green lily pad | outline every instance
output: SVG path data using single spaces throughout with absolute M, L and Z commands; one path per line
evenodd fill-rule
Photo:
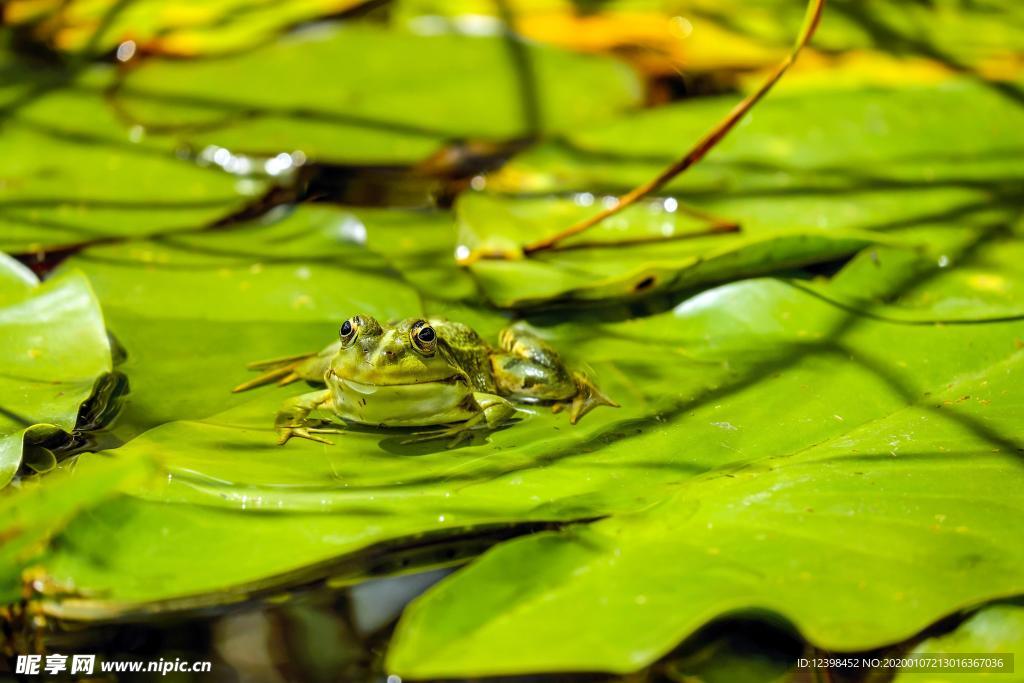
M 124 441 L 149 428 L 172 420 L 203 418 L 251 399 L 249 394 L 232 395 L 229 389 L 250 377 L 244 366 L 250 361 L 317 350 L 336 337 L 340 322 L 359 311 L 384 318 L 413 314 L 421 306 L 416 292 L 396 279 L 387 261 L 364 247 L 366 226 L 350 212 L 328 206 L 302 206 L 292 212 L 216 231 L 90 248 L 70 259 L 69 266 L 87 272 L 102 302 L 110 329 L 127 354 L 119 369 L 131 378 L 132 392 L 113 432 Z
M 403 445 L 403 431 L 358 430 L 339 436 L 335 447 L 304 442 L 275 446 L 272 418 L 281 401 L 305 388 L 267 389 L 232 397 L 228 389 L 247 377 L 241 366 L 249 359 L 313 350 L 335 336 L 337 322 L 357 308 L 383 317 L 459 309 L 418 297 L 391 272 L 377 280 L 370 263 L 386 264 L 381 257 L 337 236 L 361 231 L 337 226 L 345 213 L 329 207 L 306 207 L 284 222 L 141 246 L 92 248 L 70 262 L 90 273 L 109 308 L 110 325 L 129 353 L 123 369 L 132 377 L 134 405 L 126 407 L 123 429 L 140 434 L 118 451 L 125 457 L 155 457 L 170 476 L 146 484 L 122 487 L 123 496 L 70 523 L 44 564 L 51 575 L 91 597 L 48 602 L 47 610 L 65 617 L 101 619 L 133 612 L 215 604 L 339 573 L 347 577 L 366 560 L 429 539 L 458 539 L 485 529 L 633 513 L 664 502 L 694 478 L 718 476 L 771 455 L 797 454 L 830 439 L 840 439 L 918 401 L 923 392 L 1007 361 L 1024 324 L 1015 321 L 971 326 L 907 326 L 855 316 L 798 286 L 774 280 L 749 281 L 710 291 L 670 312 L 637 321 L 593 323 L 566 322 L 543 330 L 573 362 L 587 365 L 622 408 L 597 410 L 576 426 L 545 410 L 527 410 L 516 423 L 452 451 L 439 444 Z M 310 312 L 262 303 L 277 285 L 286 289 L 303 261 L 331 264 L 311 273 L 303 292 L 317 303 Z M 503 317 L 461 305 L 468 313 L 459 316 L 493 339 Z M 262 296 L 238 300 L 241 280 L 270 279 Z M 943 358 L 922 357 L 914 348 L 947 348 Z M 934 619 L 952 607 L 936 598 L 929 612 Z M 409 234 L 423 217 L 409 211 Z M 173 559 L 163 563 L 146 562 L 155 552 Z M 117 539 L 109 539 L 109 523 L 119 519 Z M 373 217 L 361 225 L 373 231 Z
M 603 201 L 648 179 L 672 159 L 665 140 L 694 141 L 733 104 L 733 98 L 713 98 L 650 111 L 526 151 L 486 181 L 492 194 L 465 195 L 459 200 L 460 251 L 487 297 L 500 307 L 513 308 L 640 297 L 827 259 L 857 250 L 870 240 L 927 246 L 928 259 L 940 260 L 947 246 L 987 226 L 1014 223 L 1019 206 L 1021 157 L 1007 142 L 1024 131 L 1024 113 L 979 84 L 959 80 L 933 88 L 781 94 L 768 99 L 702 162 L 665 188 L 673 196 L 642 203 L 551 249 L 523 255 L 523 245 L 552 234 L 597 211 Z M 684 205 L 740 223 L 743 232 L 699 236 L 708 226 L 682 214 Z M 536 193 L 570 193 L 570 198 L 537 199 Z M 951 117 L 963 117 L 963 126 L 951 125 Z
M 630 208 L 552 250 L 524 256 L 519 245 L 551 234 L 552 225 L 570 225 L 594 211 L 571 200 L 497 198 L 483 194 L 462 196 L 458 204 L 460 227 L 458 253 L 472 259 L 468 267 L 488 298 L 498 307 L 518 309 L 582 303 L 599 304 L 647 297 L 655 293 L 677 292 L 701 285 L 772 272 L 847 255 L 875 242 L 899 242 L 864 230 L 805 228 L 762 229 L 752 225 L 741 235 L 710 233 L 694 219 L 676 213 L 676 199 L 655 200 Z
M 66 441 L 76 425 L 82 405 L 92 394 L 98 379 L 111 370 L 111 353 L 101 310 L 87 279 L 82 273 L 72 270 L 41 284 L 23 266 L 5 256 L 0 261 L 0 393 L 3 399 L 0 409 L 0 488 L 8 484 L 22 462 L 26 446 L 45 463 L 56 445 Z
M 23 483 L 20 489 L 7 489 L 0 497 L 0 535 L 5 540 L 0 549 L 0 603 L 9 604 L 23 598 L 22 572 L 46 550 L 48 540 L 76 515 L 115 493 L 117 488 L 133 478 L 149 476 L 152 471 L 151 463 L 143 458 L 123 459 L 97 456 L 97 460 L 88 472 L 76 473 L 73 467 L 51 475 L 44 480 Z M 36 577 L 46 585 L 46 590 L 58 589 L 42 575 Z
M 416 36 L 363 25 L 345 25 L 297 36 L 233 57 L 190 61 L 149 60 L 128 74 L 117 93 L 118 107 L 139 124 L 172 131 L 197 148 L 214 145 L 242 153 L 274 154 L 299 150 L 312 160 L 348 163 L 414 163 L 424 160 L 448 141 L 466 139 L 504 140 L 563 131 L 604 120 L 639 103 L 640 86 L 628 67 L 610 58 L 586 56 L 495 37 Z
M 719 615 L 764 609 L 791 621 L 812 644 L 833 651 L 865 650 L 904 640 L 947 613 L 990 599 L 1018 594 L 1024 587 L 1024 560 L 1013 532 L 1024 520 L 1024 506 L 1016 492 L 1024 482 L 1020 459 L 1024 446 L 1011 436 L 1023 398 L 1018 377 L 1024 369 L 1024 354 L 1019 353 L 864 424 L 796 453 L 758 449 L 762 458 L 693 478 L 649 511 L 559 533 L 542 534 L 501 545 L 465 570 L 428 591 L 403 617 L 389 656 L 390 671 L 413 678 L 454 677 L 574 670 L 633 671 L 655 660 L 693 630 Z M 742 452 L 759 439 L 756 434 L 734 442 Z M 727 414 L 737 433 L 747 429 L 736 413 Z
M 1024 607 L 1013 604 L 1002 604 L 983 608 L 966 620 L 950 633 L 925 640 L 910 651 L 907 656 L 927 661 L 930 657 L 947 655 L 956 656 L 968 655 L 1009 654 L 1017 656 L 1024 651 Z M 927 671 L 926 666 L 917 671 L 902 671 L 893 679 L 898 683 L 922 680 L 922 673 L 926 673 L 929 683 L 951 683 L 965 679 L 965 672 L 972 673 L 970 667 L 960 671 Z M 985 673 L 994 674 L 1013 673 L 1005 666 L 987 668 Z M 973 674 L 977 677 L 981 673 L 975 668 Z M 1019 662 L 1013 662 L 1013 666 L 1018 666 Z
M 4 70 L 15 75 L 0 87 L 0 105 L 4 110 L 0 151 L 7 160 L 0 183 L 0 249 L 12 253 L 39 252 L 112 238 L 195 229 L 238 210 L 265 186 L 261 182 L 236 178 L 217 170 L 205 169 L 176 156 L 172 143 L 150 139 L 141 131 L 121 124 L 104 100 L 103 89 L 111 83 L 112 71 L 101 66 L 74 77 L 18 62 L 3 62 Z

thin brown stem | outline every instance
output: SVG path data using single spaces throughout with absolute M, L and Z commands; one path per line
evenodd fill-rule
M 738 232 L 741 227 L 736 223 L 721 222 L 712 224 L 708 228 L 666 236 L 660 235 L 654 235 L 610 241 L 582 241 L 569 244 L 560 244 L 551 246 L 548 251 L 557 252 L 581 249 L 617 248 L 625 246 L 636 246 L 655 243 L 659 243 L 689 240 L 704 237 L 715 236 Z
M 825 0 L 809 0 L 802 28 L 792 50 L 757 89 L 740 102 L 710 131 L 681 158 L 660 172 L 657 176 L 620 197 L 614 205 L 555 234 L 538 240 L 524 246 L 522 251 L 527 254 L 548 249 L 568 238 L 585 231 L 662 187 L 669 181 L 702 159 L 743 117 L 760 99 L 764 97 L 795 61 L 801 49 L 807 45 L 816 30 L 825 4 Z

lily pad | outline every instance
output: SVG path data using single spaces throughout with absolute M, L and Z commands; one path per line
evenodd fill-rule
M 26 445 L 44 451 L 38 454 L 45 459 L 55 445 L 66 441 L 76 424 L 81 406 L 92 394 L 98 379 L 111 370 L 111 352 L 100 307 L 86 277 L 73 269 L 40 285 L 31 272 L 5 255 L 0 262 L 0 395 L 4 398 L 0 410 L 0 488 L 8 484 L 22 462 Z
M 104 100 L 103 91 L 111 82 L 112 71 L 101 66 L 74 77 L 23 62 L 3 63 L 4 71 L 16 75 L 0 87 L 0 105 L 6 113 L 1 123 L 0 152 L 7 159 L 0 183 L 0 248 L 11 253 L 39 252 L 112 238 L 195 229 L 240 209 L 264 184 L 246 179 L 239 187 L 239 179 L 215 170 L 202 168 L 176 156 L 173 144 L 148 138 L 140 128 L 133 131 L 119 121 Z
M 688 78 L 706 75 L 723 84 L 754 82 L 786 54 L 800 20 L 801 4 L 771 0 L 725 2 L 718 0 L 662 1 L 611 0 L 600 3 L 600 11 L 590 11 L 569 0 L 551 0 L 543 3 L 515 0 L 497 4 L 488 0 L 399 0 L 393 13 L 395 21 L 415 31 L 496 32 L 513 23 L 516 31 L 532 40 L 589 51 L 617 51 L 648 73 L 672 76 L 681 73 Z M 904 85 L 910 82 L 937 82 L 969 71 L 997 82 L 1019 75 L 1019 47 L 1024 39 L 1024 19 L 1018 6 L 998 0 L 975 3 L 945 2 L 929 5 L 884 0 L 865 4 L 841 0 L 831 3 L 812 44 L 780 88 L 833 86 Z M 1013 88 L 993 81 L 989 86 L 1013 96 Z
M 465 139 L 508 140 L 563 131 L 604 120 L 639 103 L 640 84 L 629 68 L 613 59 L 572 53 L 498 37 L 416 36 L 359 24 L 344 24 L 294 37 L 229 58 L 196 60 L 148 60 L 128 74 L 115 96 L 119 107 L 137 124 L 171 132 L 196 147 L 215 145 L 237 152 L 271 155 L 298 150 L 315 161 L 375 164 L 421 162 L 448 141 Z
M 72 2 L 25 0 L 13 0 L 4 6 L 4 20 L 11 25 L 30 24 L 33 36 L 59 50 L 74 53 L 88 52 L 99 53 L 110 51 L 125 42 L 131 45 L 122 53 L 127 60 L 138 50 L 183 56 L 237 51 L 264 42 L 283 29 L 301 22 L 350 9 L 360 4 L 360 0 L 303 0 L 281 3 L 264 0 L 216 0 L 162 2 L 151 0 L 122 3 L 111 0 L 76 0 Z
M 632 513 L 662 504 L 688 485 L 776 455 L 790 457 L 831 439 L 842 439 L 920 401 L 924 392 L 1007 362 L 1024 322 L 1006 322 L 969 326 L 911 326 L 874 320 L 850 313 L 797 286 L 776 280 L 755 280 L 708 291 L 673 311 L 641 320 L 597 323 L 566 322 L 541 330 L 575 363 L 586 364 L 622 408 L 597 410 L 575 427 L 548 411 L 526 410 L 519 421 L 454 451 L 437 444 L 404 446 L 402 431 L 356 430 L 338 437 L 335 447 L 304 442 L 275 447 L 272 418 L 281 401 L 305 388 L 267 389 L 232 397 L 228 389 L 246 377 L 241 365 L 248 359 L 313 350 L 333 338 L 338 322 L 356 307 L 383 316 L 435 312 L 432 298 L 403 297 L 407 287 L 351 268 L 383 259 L 312 226 L 340 212 L 311 206 L 283 222 L 205 236 L 221 243 L 201 253 L 199 237 L 176 238 L 145 257 L 125 246 L 90 249 L 70 263 L 88 271 L 109 304 L 110 325 L 127 349 L 136 403 L 126 408 L 127 431 L 158 424 L 120 448 L 122 457 L 155 456 L 170 475 L 147 484 L 122 487 L 123 496 L 72 522 L 43 564 L 55 579 L 78 587 L 85 597 L 50 601 L 45 609 L 65 617 L 100 620 L 132 612 L 214 605 L 336 574 L 352 580 L 352 571 L 367 571 L 365 561 L 411 545 L 455 540 L 495 528 Z M 263 276 L 288 289 L 300 259 L 328 260 L 303 286 L 317 306 L 306 313 L 238 298 L 239 282 Z M 505 320 L 478 309 L 463 317 L 492 339 Z M 932 620 L 953 609 L 951 596 L 929 602 Z M 175 373 L 167 359 L 188 356 L 196 373 Z M 940 359 L 924 358 L 913 349 L 940 346 L 950 351 Z M 156 564 L 143 560 L 156 552 L 174 560 Z M 109 520 L 119 520 L 117 540 L 109 538 Z M 127 282 L 136 287 L 130 300 L 122 295 Z M 410 211 L 410 233 L 419 219 Z
M 0 498 L 0 535 L 5 540 L 0 549 L 0 600 L 5 604 L 15 603 L 24 597 L 23 571 L 31 566 L 33 561 L 45 552 L 49 541 L 70 519 L 102 500 L 115 494 L 117 488 L 133 478 L 149 476 L 152 472 L 151 464 L 145 458 L 125 459 L 97 456 L 97 462 L 87 472 L 77 473 L 70 467 L 47 477 L 45 481 L 23 482 L 19 490 L 8 489 Z M 58 590 L 57 586 L 50 584 L 41 571 L 36 577 L 47 590 Z
M 263 220 L 236 224 L 222 230 L 91 248 L 70 259 L 68 266 L 87 272 L 103 303 L 110 330 L 125 350 L 126 359 L 118 368 L 131 378 L 132 392 L 114 430 L 118 438 L 125 441 L 153 426 L 172 420 L 206 417 L 251 399 L 251 394 L 231 395 L 230 388 L 248 378 L 245 366 L 249 361 L 317 350 L 336 337 L 339 323 L 359 311 L 384 318 L 413 314 L 421 305 L 414 291 L 396 279 L 387 262 L 363 246 L 367 229 L 351 212 L 328 206 L 302 206 L 290 213 L 279 212 Z
M 499 307 L 517 309 L 584 303 L 599 304 L 647 297 L 655 293 L 677 292 L 702 285 L 777 271 L 844 256 L 876 241 L 899 242 L 864 230 L 805 228 L 761 229 L 757 224 L 748 226 L 743 235 L 718 232 L 677 211 L 678 201 L 670 197 L 634 206 L 550 250 L 525 255 L 520 246 L 551 234 L 553 225 L 570 225 L 594 212 L 589 200 L 581 208 L 579 200 L 503 199 L 479 194 L 462 196 L 457 207 L 460 223 L 458 254 L 464 256 L 470 270 L 488 298 Z
M 1019 388 L 1024 356 L 1021 352 L 864 424 L 794 454 L 759 448 L 762 457 L 743 465 L 694 477 L 652 510 L 558 533 L 542 534 L 504 544 L 431 590 L 405 613 L 388 658 L 391 671 L 414 678 L 455 677 L 573 670 L 632 671 L 651 663 L 708 620 L 740 611 L 769 611 L 791 621 L 811 643 L 828 650 L 866 650 L 904 640 L 947 613 L 990 599 L 1018 594 L 1024 587 L 1024 560 L 1012 531 L 1024 522 L 1024 506 L 1016 492 L 1024 482 L 1023 444 L 1010 436 L 1024 396 Z M 745 430 L 737 414 L 730 414 L 736 432 Z M 734 443 L 746 451 L 746 438 Z
M 931 246 L 929 258 L 940 259 L 946 238 L 935 244 L 935 231 L 948 232 L 954 241 L 985 226 L 1014 223 L 1019 204 L 1019 155 L 1005 146 L 1024 129 L 1024 113 L 981 86 L 964 80 L 936 88 L 802 93 L 769 98 L 700 164 L 665 188 L 672 196 L 639 205 L 549 249 L 524 254 L 525 247 L 597 211 L 602 202 L 652 177 L 667 162 L 665 140 L 696 140 L 732 103 L 731 98 L 695 101 L 648 112 L 530 150 L 487 179 L 489 191 L 500 196 L 466 195 L 459 202 L 461 254 L 489 299 L 501 307 L 519 308 L 617 298 L 627 300 L 788 266 L 824 261 L 857 250 L 870 240 Z M 678 216 L 687 207 L 740 224 L 741 232 L 706 235 L 713 222 Z M 536 193 L 571 193 L 568 198 L 537 199 Z M 950 116 L 963 116 L 964 126 L 950 130 Z M 943 138 L 942 151 L 936 151 L 934 139 Z

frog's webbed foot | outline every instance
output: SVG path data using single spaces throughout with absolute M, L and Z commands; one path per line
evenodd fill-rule
M 619 404 L 606 395 L 586 376 L 577 372 L 573 372 L 573 379 L 577 387 L 577 391 L 570 404 L 570 423 L 575 425 L 582 417 L 595 408 L 599 406 L 620 407 Z M 556 412 L 562 408 L 557 404 Z
M 344 429 L 333 427 L 313 427 L 302 425 L 296 425 L 294 426 L 284 426 L 277 429 L 279 436 L 278 445 L 284 445 L 292 438 L 301 438 L 327 445 L 334 445 L 334 442 L 318 435 L 321 434 L 337 434 L 344 433 Z
M 455 448 L 472 436 L 473 430 L 495 429 L 509 420 L 515 415 L 517 411 L 514 405 L 500 396 L 483 392 L 474 392 L 473 399 L 480 412 L 463 422 L 445 426 L 436 429 L 413 433 L 413 438 L 404 440 L 403 444 L 415 443 L 439 439 L 448 439 L 448 448 Z
M 294 397 L 285 402 L 275 419 L 275 427 L 279 436 L 278 445 L 284 445 L 293 437 L 305 439 L 329 445 L 334 445 L 331 441 L 318 434 L 344 433 L 344 430 L 323 420 L 309 417 L 311 412 L 320 408 L 329 408 L 332 400 L 331 392 L 326 390 L 309 393 Z
M 446 447 L 455 449 L 472 436 L 473 429 L 477 427 L 479 420 L 474 419 L 469 421 L 435 429 L 413 432 L 411 437 L 400 442 L 403 445 L 427 442 L 437 440 L 447 440 Z
M 236 386 L 233 390 L 234 393 L 245 391 L 256 387 L 275 382 L 279 385 L 286 385 L 299 380 L 304 380 L 323 383 L 324 375 L 341 342 L 335 342 L 320 351 L 259 361 L 248 364 L 249 370 L 260 370 L 264 371 L 260 376 Z
M 237 393 L 275 382 L 279 385 L 287 385 L 304 377 L 298 371 L 303 363 L 316 356 L 316 352 L 266 360 L 249 363 L 246 367 L 251 370 L 263 370 L 264 372 L 258 376 L 233 388 L 233 393 Z

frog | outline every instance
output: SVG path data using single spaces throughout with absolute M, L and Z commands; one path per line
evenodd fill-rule
M 516 323 L 502 329 L 494 347 L 467 324 L 440 318 L 409 318 L 383 323 L 370 315 L 360 314 L 346 319 L 339 327 L 338 338 L 320 351 L 250 363 L 248 367 L 263 374 L 234 388 L 237 393 L 270 383 L 284 385 L 303 380 L 319 388 L 286 400 L 274 420 L 280 446 L 296 437 L 333 446 L 326 434 L 343 434 L 352 424 L 378 428 L 433 428 L 415 432 L 404 443 L 446 438 L 453 448 L 478 429 L 493 430 L 511 423 L 520 410 L 516 404 L 547 404 L 557 413 L 568 406 L 571 425 L 598 406 L 620 407 L 584 373 L 570 369 L 555 348 L 524 323 Z M 341 418 L 342 424 L 309 417 L 315 411 Z

